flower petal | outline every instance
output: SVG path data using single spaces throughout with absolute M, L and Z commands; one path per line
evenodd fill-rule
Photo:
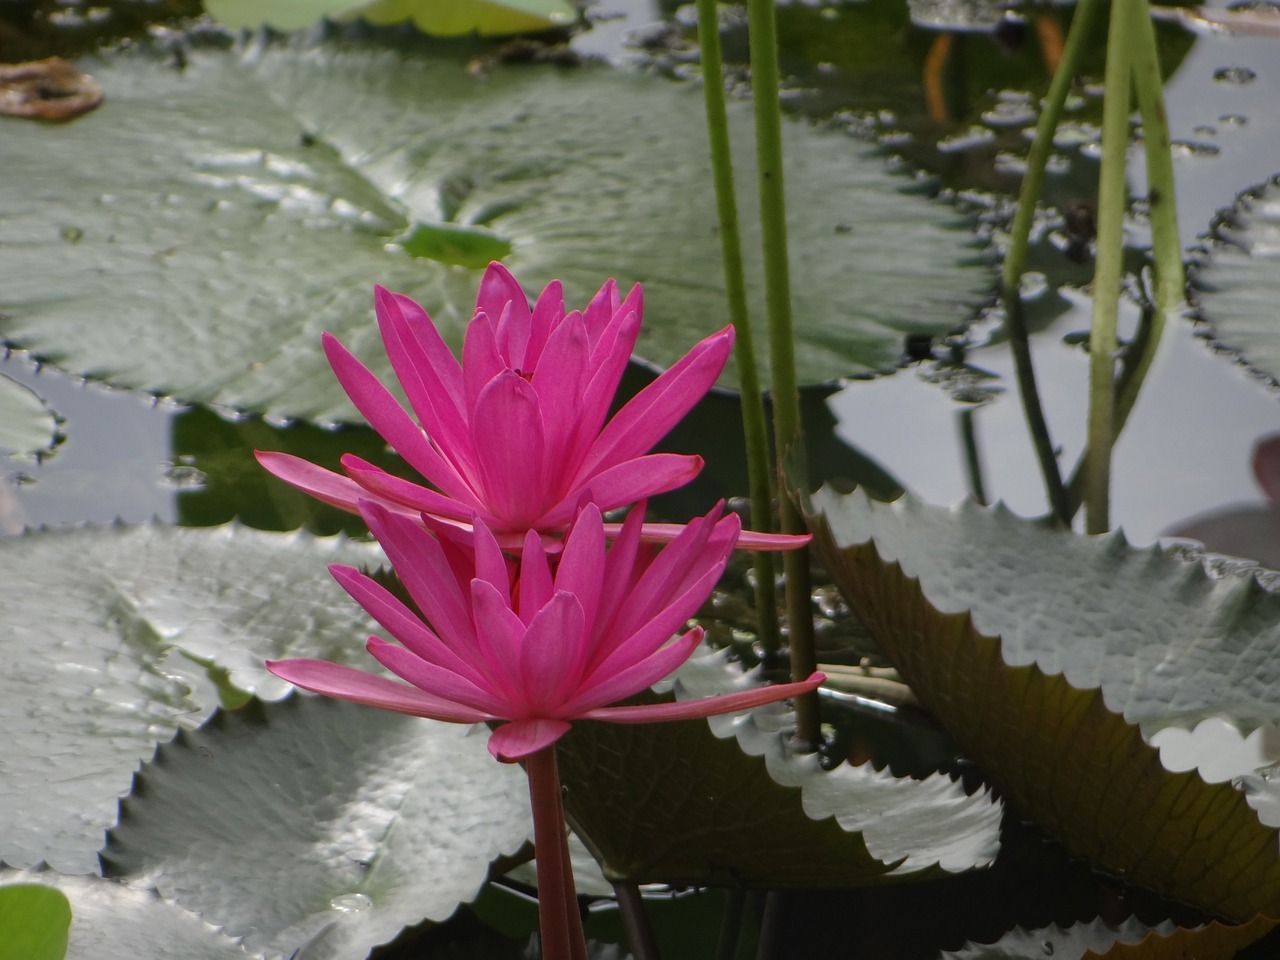
M 704 460 L 698 455 L 652 454 L 630 460 L 610 468 L 588 479 L 583 486 L 572 491 L 570 496 L 545 513 L 541 522 L 549 526 L 557 526 L 568 521 L 584 499 L 596 504 L 602 511 L 610 511 L 677 488 L 693 480 L 702 469 Z
M 327 696 L 359 703 L 389 711 L 448 722 L 473 723 L 496 718 L 474 708 L 431 695 L 416 688 L 345 666 L 315 659 L 293 659 L 281 661 L 267 661 L 266 666 L 272 673 L 304 689 Z
M 543 511 L 546 486 L 543 419 L 537 394 L 532 385 L 515 372 L 508 370 L 501 373 L 481 392 L 473 412 L 472 422 L 475 435 L 483 440 L 477 446 L 477 460 L 483 488 L 483 498 L 489 512 L 496 517 L 505 529 L 532 527 Z
M 595 622 L 602 589 L 606 553 L 600 509 L 594 504 L 588 504 L 579 514 L 566 536 L 555 576 L 555 588 L 575 595 L 582 607 L 585 623 L 589 629 Z
M 473 683 L 445 668 L 417 657 L 409 650 L 376 637 L 370 637 L 365 648 L 378 662 L 410 684 L 428 694 L 490 716 L 507 717 L 512 713 L 512 706 L 507 699 L 491 689 Z
M 645 453 L 665 435 L 706 394 L 720 374 L 732 348 L 733 327 L 727 327 L 701 342 L 624 406 L 604 428 L 575 479 L 579 483 L 587 476 Z
M 468 491 L 463 498 L 446 496 L 420 484 L 398 477 L 353 454 L 345 454 L 341 462 L 350 479 L 363 491 L 361 499 L 373 499 L 388 506 L 395 504 L 395 512 L 410 516 L 422 513 L 469 521 L 481 507 L 478 499 Z
M 255 451 L 255 456 L 260 464 L 272 474 L 308 494 L 328 504 L 353 513 L 358 513 L 357 503 L 361 499 L 369 499 L 369 494 L 362 491 L 360 486 L 349 478 L 292 455 L 270 451 Z M 407 509 L 401 505 L 387 503 L 388 508 L 406 515 L 416 515 L 417 511 Z
M 520 285 L 506 267 L 495 261 L 488 265 L 478 290 L 476 302 L 476 313 L 485 313 L 496 328 L 505 312 L 509 315 L 506 324 L 516 323 L 527 330 L 532 322 L 526 295 Z
M 517 360 L 520 369 L 527 372 L 536 370 L 544 348 L 552 332 L 565 319 L 565 308 L 562 285 L 558 280 L 552 280 L 542 291 L 532 311 L 529 331 L 522 355 L 513 355 L 512 359 Z
M 558 713 L 559 706 L 577 689 L 589 653 L 582 606 L 575 595 L 558 590 L 550 600 L 532 619 L 521 642 L 520 655 L 520 678 L 532 713 L 543 716 Z
M 563 720 L 540 718 L 513 721 L 502 724 L 491 734 L 488 744 L 489 753 L 502 762 L 515 762 L 552 744 L 571 730 L 571 725 Z
M 669 675 L 687 660 L 702 641 L 704 633 L 701 628 L 694 628 L 644 659 L 610 672 L 596 671 L 597 682 L 588 681 L 580 686 L 579 691 L 562 705 L 558 712 L 560 716 L 574 718 L 582 717 L 588 711 L 626 698 L 647 689 L 659 680 Z
M 804 681 L 766 686 L 757 689 L 683 701 L 641 705 L 606 706 L 580 713 L 579 718 L 622 723 L 641 723 L 683 720 L 742 711 L 813 691 L 827 678 L 822 672 L 816 672 Z
M 517 610 L 520 618 L 527 625 L 536 614 L 551 598 L 553 591 L 553 583 L 546 551 L 541 539 L 535 531 L 531 530 L 525 534 L 519 576 L 520 592 Z

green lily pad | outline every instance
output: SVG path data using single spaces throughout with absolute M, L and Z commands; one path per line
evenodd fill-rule
M 197 731 L 179 731 L 136 776 L 102 856 L 106 874 L 155 891 L 256 949 L 287 956 L 300 949 L 312 960 L 359 956 L 424 919 L 442 921 L 478 893 L 496 856 L 514 853 L 532 833 L 527 782 L 519 766 L 496 763 L 486 750 L 486 737 L 461 726 L 433 722 L 311 696 L 294 696 L 279 704 L 255 702 L 240 710 L 219 712 Z
M 1174 929 L 1173 922 L 1167 921 L 1153 928 L 1132 917 L 1116 926 L 1099 919 L 1086 923 L 1076 923 L 1066 927 L 1055 925 L 1032 929 L 1017 927 L 992 943 L 966 943 L 960 950 L 942 952 L 942 960 L 1020 960 L 1036 956 L 1051 957 L 1055 960 L 1082 960 L 1087 952 L 1103 953 L 1118 943 L 1139 943 L 1154 930 L 1168 934 Z
M 288 30 L 309 26 L 323 18 L 340 19 L 359 18 L 374 24 L 391 24 L 411 21 L 423 32 L 437 36 L 454 36 L 464 34 L 505 35 L 546 30 L 571 24 L 577 19 L 577 10 L 566 0 L 371 0 L 208 0 L 204 5 L 206 12 L 218 22 L 233 29 L 254 28 L 267 24 L 279 30 Z
M 908 496 L 892 504 L 875 504 L 859 491 L 845 497 L 825 488 L 814 495 L 808 510 L 817 545 L 854 610 L 938 720 L 1020 811 L 1059 838 L 1069 851 L 1126 878 L 1214 912 L 1243 919 L 1280 909 L 1280 834 L 1261 823 L 1242 792 L 1227 784 L 1208 784 L 1194 772 L 1170 773 L 1139 733 L 1219 715 L 1247 729 L 1280 716 L 1280 598 L 1264 590 L 1250 572 L 1211 577 L 1200 563 L 1126 545 L 1121 534 L 1086 539 L 1046 523 L 1022 521 L 1001 507 L 987 509 L 968 502 L 951 509 L 931 508 Z
M 1280 382 L 1280 331 L 1275 306 L 1280 297 L 1280 177 L 1245 193 L 1216 226 L 1208 252 L 1191 277 L 1200 319 L 1207 321 L 1215 345 L 1239 355 L 1250 367 L 1276 382 Z
M 703 721 L 631 726 L 579 722 L 558 749 L 569 817 L 611 880 L 776 888 L 791 886 L 847 886 L 940 876 L 990 864 L 998 851 L 1001 808 L 987 792 L 971 796 L 943 774 L 922 781 L 896 778 L 865 765 L 822 770 L 815 755 L 798 755 L 786 748 L 786 712 L 764 708 L 740 717 L 711 718 L 711 731 Z M 692 659 L 676 673 L 678 698 L 709 696 L 742 688 L 755 682 L 717 654 Z
M 0 449 L 18 455 L 32 455 L 51 448 L 56 440 L 57 430 L 57 419 L 41 398 L 32 390 L 6 376 L 0 375 Z
M 16 883 L 0 886 L 0 960 L 63 960 L 67 951 L 68 933 L 72 918 L 71 908 L 65 894 L 53 887 L 40 884 Z M 4 875 L 0 874 L 0 884 Z
M 378 564 L 382 554 L 375 545 L 258 532 L 234 526 L 212 530 L 172 529 L 156 525 L 35 532 L 0 541 L 0 569 L 7 595 L 1 638 L 6 666 L 0 673 L 0 726 L 7 732 L 0 789 L 0 859 L 13 866 L 30 866 L 43 860 L 68 873 L 95 873 L 104 830 L 115 821 L 117 797 L 127 789 L 137 761 L 151 756 L 156 740 L 170 738 L 178 727 L 200 724 L 219 703 L 218 682 L 270 698 L 281 698 L 291 687 L 266 673 L 262 658 L 295 655 L 353 659 L 364 654 L 358 640 L 372 624 L 327 578 L 324 563 Z M 215 660 L 220 670 L 205 671 Z
M 65 960 L 174 960 L 266 960 L 266 954 L 246 950 L 243 942 L 223 933 L 189 912 L 147 891 L 131 889 L 123 884 L 98 877 L 67 876 L 45 868 L 32 871 L 0 870 L 0 884 L 38 884 L 59 894 L 70 906 L 70 928 Z M 14 954 L 14 960 L 43 960 L 39 954 Z M 9 957 L 0 944 L 0 956 Z M 0 887 L 1 892 L 13 887 Z
M 322 359 L 319 333 L 333 331 L 382 375 L 390 376 L 372 320 L 371 287 L 376 281 L 419 299 L 457 349 L 478 287 L 476 244 L 512 249 L 504 261 L 532 294 L 558 276 L 572 305 L 582 306 L 606 278 L 645 283 L 645 325 L 636 352 L 657 365 L 669 365 L 696 340 L 727 323 L 700 91 L 697 86 L 598 65 L 572 69 L 527 64 L 473 77 L 457 53 L 412 53 L 351 43 L 292 47 L 264 42 L 234 51 L 191 50 L 181 71 L 146 52 L 128 52 L 84 65 L 108 90 L 105 106 L 67 126 L 14 128 L 0 143 L 0 163 L 23 174 L 0 180 L 0 337 L 76 373 L 189 401 L 324 421 L 351 421 L 357 416 Z M 894 369 L 905 332 L 943 333 L 960 325 L 992 286 L 992 273 L 964 216 L 923 196 L 921 182 L 890 171 L 878 150 L 837 131 L 785 123 L 797 360 L 804 382 Z M 731 124 L 740 167 L 743 223 L 755 224 L 749 104 L 733 103 Z M 763 303 L 758 266 L 748 263 L 754 302 Z M 406 247 L 454 262 L 412 257 Z M 759 250 L 758 237 L 745 237 L 747 251 Z

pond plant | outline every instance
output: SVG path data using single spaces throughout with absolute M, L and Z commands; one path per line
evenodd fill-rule
M 1162 746 L 1181 731 L 1219 723 L 1230 747 L 1280 722 L 1280 606 L 1273 572 L 1173 547 L 1133 548 L 1110 527 L 1111 453 L 1185 294 L 1156 36 L 1146 1 L 1112 3 L 1105 47 L 1085 453 L 1070 473 L 1045 421 L 1030 349 L 1026 267 L 1057 127 L 1099 20 L 1097 0 L 1079 3 L 1039 117 L 995 293 L 989 259 L 952 208 L 913 195 L 873 150 L 780 113 L 775 4 L 748 3 L 752 105 L 724 97 L 718 5 L 698 0 L 702 87 L 602 66 L 538 62 L 517 76 L 449 46 L 405 54 L 391 35 L 329 25 L 312 38 L 198 33 L 173 50 L 120 49 L 94 61 L 106 103 L 65 126 L 5 131 L 0 199 L 0 337 L 51 362 L 113 384 L 272 419 L 367 423 L 379 436 L 338 431 L 318 456 L 250 418 L 269 499 L 299 492 L 328 506 L 351 537 L 153 524 L 35 531 L 0 541 L 8 594 L 0 695 L 0 956 L 340 960 L 483 956 L 604 957 L 788 957 L 923 954 L 888 902 L 934 918 L 965 893 L 1006 906 L 1050 872 L 1084 901 L 1043 906 L 966 918 L 936 944 L 958 956 L 1236 956 L 1280 920 L 1280 825 L 1273 768 L 1244 763 L 1217 777 L 1169 761 Z M 975 498 L 950 509 L 813 479 L 800 384 L 892 370 L 902 334 L 942 338 L 987 297 L 1008 335 L 1050 515 L 1032 522 Z M 412 20 L 425 30 L 500 33 L 560 24 L 573 11 L 561 0 L 459 3 L 314 4 L 304 15 Z M 1222 284 L 1242 314 L 1236 270 L 1270 224 L 1267 187 L 1242 206 L 1197 281 L 1205 304 Z M 709 467 L 718 438 L 742 431 L 750 505 L 669 506 Z M 1125 242 L 1132 109 L 1141 116 L 1152 255 L 1137 265 Z M 6 447 L 44 449 L 59 426 L 36 395 L 0 389 Z M 742 424 L 717 419 L 688 451 L 662 441 L 737 385 Z M 646 169 L 710 153 L 707 178 L 634 184 Z M 223 0 L 208 7 L 228 20 L 286 15 Z M 83 185 L 70 158 L 92 151 L 109 171 Z M 1274 441 L 1259 446 L 1258 474 L 1274 503 Z M 1250 356 L 1263 359 L 1276 338 L 1249 320 Z M 633 355 L 664 369 L 633 390 Z M 1140 315 L 1131 336 L 1119 332 L 1122 306 Z M 927 266 L 899 263 L 909 242 Z M 134 352 L 110 349 L 147 328 Z M 839 309 L 849 329 L 814 320 Z

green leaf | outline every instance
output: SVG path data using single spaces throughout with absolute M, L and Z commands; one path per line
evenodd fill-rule
M 109 91 L 104 107 L 70 125 L 17 127 L 0 141 L 0 163 L 25 175 L 0 181 L 6 235 L 0 254 L 0 337 L 76 373 L 189 401 L 329 422 L 357 418 L 322 358 L 320 332 L 332 331 L 383 376 L 390 376 L 372 318 L 372 283 L 407 292 L 426 307 L 456 350 L 471 314 L 480 273 L 456 265 L 511 246 L 505 261 L 531 294 L 559 276 L 571 306 L 583 306 L 606 278 L 645 283 L 645 325 L 636 352 L 657 365 L 669 365 L 700 338 L 727 324 L 700 92 L 696 86 L 598 65 L 573 69 L 533 64 L 472 76 L 460 56 L 342 45 L 284 47 L 265 43 L 231 52 L 191 51 L 181 72 L 143 51 L 126 53 L 86 65 Z M 992 273 L 964 216 L 920 195 L 925 184 L 889 170 L 879 150 L 839 132 L 790 121 L 785 127 L 798 363 L 806 383 L 895 369 L 904 332 L 943 333 L 961 324 L 991 287 Z M 742 184 L 743 223 L 755 224 L 749 104 L 733 103 L 731 113 Z M 762 302 L 758 265 L 752 265 L 753 300 Z
M 72 918 L 71 908 L 66 896 L 55 888 L 39 884 L 17 883 L 0 887 L 0 960 L 63 960 L 67 952 L 68 934 Z
M 1022 960 L 1033 957 L 1051 958 L 1055 960 L 1080 960 L 1091 951 L 1102 953 L 1119 943 L 1138 943 L 1152 933 L 1153 928 L 1132 917 L 1116 926 L 1099 919 L 1086 923 L 1075 923 L 1065 927 L 1056 925 L 1032 929 L 1019 927 L 1009 931 L 992 943 L 966 943 L 960 950 L 942 952 L 942 960 Z M 1167 934 L 1175 928 L 1172 921 L 1166 921 L 1154 929 Z
M 514 853 L 532 833 L 527 783 L 519 766 L 500 764 L 487 753 L 484 735 L 472 735 L 467 727 L 434 722 L 327 699 L 297 695 L 277 704 L 254 702 L 240 711 L 220 711 L 196 732 L 181 730 L 135 777 L 132 795 L 121 801 L 119 824 L 111 830 L 102 856 L 106 875 L 151 888 L 256 949 L 287 955 L 304 947 L 309 958 L 360 956 L 423 919 L 442 921 L 478 892 L 496 856 Z
M 815 755 L 796 755 L 785 747 L 786 714 L 763 708 L 739 718 L 712 718 L 710 731 L 704 721 L 633 725 L 579 722 L 558 747 L 568 814 L 610 879 L 642 882 L 766 887 L 859 885 L 898 879 L 939 876 L 988 864 L 996 855 L 1001 808 L 987 793 L 967 797 L 961 787 L 942 774 L 923 781 L 899 779 L 865 766 L 822 770 Z M 680 699 L 725 693 L 755 683 L 717 654 L 693 659 L 677 672 Z
M 1247 730 L 1280 717 L 1280 598 L 1263 589 L 1251 573 L 1229 572 L 1214 580 L 1196 561 L 1129 547 L 1119 534 L 1091 538 L 967 502 L 952 509 L 931 508 L 908 496 L 892 504 L 875 504 L 859 491 L 843 497 L 826 488 L 814 495 L 808 511 L 816 542 L 852 607 L 933 714 L 1017 809 L 1059 838 L 1069 851 L 1104 869 L 1210 911 L 1240 918 L 1280 909 L 1280 835 L 1262 824 L 1242 793 L 1226 783 L 1207 784 L 1195 773 L 1169 773 L 1139 733 L 1219 715 Z
M 541 31 L 569 25 L 577 19 L 577 10 L 566 0 L 353 0 L 217 0 L 206 0 L 205 11 L 220 23 L 233 29 L 254 28 L 267 24 L 279 30 L 289 30 L 308 26 L 323 18 L 341 19 L 360 18 L 374 24 L 393 24 L 410 20 L 423 32 L 438 36 L 455 36 L 464 34 L 503 35 Z
M 56 440 L 57 420 L 41 398 L 32 390 L 6 376 L 0 375 L 0 449 L 19 455 L 31 455 L 51 448 Z
M 1211 338 L 1219 348 L 1238 354 L 1246 364 L 1275 382 L 1280 380 L 1280 324 L 1277 320 L 1276 304 L 1280 298 L 1280 176 L 1264 185 L 1245 192 L 1215 226 L 1213 240 L 1203 261 L 1191 276 L 1199 317 L 1209 322 Z
M 65 956 L 70 960 L 267 960 L 263 953 L 247 951 L 241 941 L 231 938 L 190 913 L 146 891 L 133 890 L 120 883 L 100 878 L 62 875 L 45 868 L 32 871 L 17 871 L 0 868 L 0 883 L 37 883 L 58 893 L 64 904 L 69 901 L 70 936 Z M 13 960 L 43 960 L 43 955 L 24 952 L 12 955 Z M 5 952 L 6 943 L 0 942 L 0 955 L 9 960 L 11 955 Z
M 136 762 L 151 755 L 156 740 L 170 737 L 179 726 L 200 724 L 219 703 L 219 691 L 201 661 L 221 667 L 237 689 L 277 699 L 292 688 L 264 671 L 263 657 L 312 656 L 351 661 L 367 659 L 360 642 L 372 624 L 325 574 L 326 562 L 378 565 L 382 552 L 374 545 L 259 532 L 237 527 L 176 530 L 154 525 L 37 532 L 0 541 L 0 574 L 7 596 L 0 642 L 5 651 L 5 669 L 0 671 L 0 725 L 8 738 L 0 787 L 0 859 L 19 867 L 46 860 L 59 871 L 94 873 L 104 830 L 115 821 L 117 795 L 127 790 Z

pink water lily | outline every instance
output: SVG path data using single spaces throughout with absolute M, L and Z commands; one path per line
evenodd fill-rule
M 412 417 L 375 376 L 331 335 L 324 335 L 324 348 L 335 374 L 361 414 L 431 486 L 401 479 L 351 454 L 342 459 L 345 476 L 283 453 L 258 452 L 260 463 L 279 477 L 326 502 L 355 513 L 360 500 L 372 500 L 408 517 L 426 515 L 467 525 L 475 517 L 517 551 L 527 529 L 561 533 L 588 500 L 606 512 L 685 484 L 702 469 L 701 456 L 648 452 L 716 382 L 733 345 L 732 327 L 709 336 L 609 419 L 608 412 L 640 329 L 643 295 L 638 284 L 622 299 L 615 281 L 607 282 L 583 311 L 566 312 L 560 282 L 549 283 L 531 310 L 522 288 L 505 268 L 494 262 L 485 273 L 466 335 L 461 364 L 447 347 L 427 313 L 408 297 L 376 288 L 375 307 L 384 346 L 412 410 Z M 804 538 L 752 535 L 742 544 L 753 549 L 783 549 L 803 544 Z M 665 541 L 679 533 L 679 526 L 655 525 L 645 530 L 646 540 Z
M 473 554 L 435 537 L 420 524 L 366 500 L 359 507 L 425 621 L 374 580 L 347 566 L 332 566 L 333 576 L 398 643 L 370 636 L 367 651 L 405 683 L 325 661 L 303 659 L 268 662 L 271 672 L 308 690 L 397 712 L 450 722 L 505 721 L 490 735 L 489 751 L 500 760 L 512 761 L 530 756 L 557 741 L 577 718 L 632 723 L 680 720 L 741 710 L 813 690 L 825 677 L 816 672 L 808 680 L 697 700 L 649 705 L 609 706 L 652 685 L 687 660 L 702 639 L 702 630 L 696 627 L 673 639 L 711 592 L 739 535 L 737 516 L 720 517 L 718 509 L 692 522 L 661 551 L 640 542 L 642 509 L 633 510 L 608 550 L 599 508 L 588 504 L 572 524 L 558 559 L 548 557 L 536 532 L 528 531 L 518 564 L 506 555 L 482 520 L 474 523 Z

